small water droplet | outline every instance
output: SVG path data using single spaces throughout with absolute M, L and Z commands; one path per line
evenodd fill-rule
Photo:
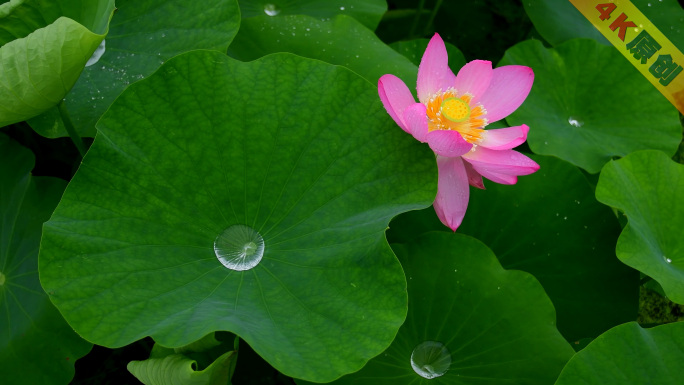
M 443 343 L 435 341 L 425 341 L 415 347 L 411 355 L 410 362 L 414 371 L 423 378 L 430 379 L 442 376 L 448 371 L 452 361 L 451 354 Z
M 576 117 L 570 116 L 568 119 L 568 123 L 573 126 L 576 127 L 581 127 L 585 124 L 584 123 L 581 119 Z
M 272 4 L 269 3 L 264 6 L 264 11 L 267 15 L 271 16 L 275 16 L 279 14 L 280 12 L 280 10 L 276 5 Z
M 216 239 L 214 243 L 214 249 L 216 256 L 221 263 L 230 270 L 243 271 L 251 269 L 258 265 L 263 256 L 264 250 L 264 241 L 260 234 L 250 227 L 243 225 L 234 225 L 225 229 Z
M 647 6 L 650 7 L 653 5 L 651 3 L 647 3 Z
M 567 220 L 567 216 L 566 217 L 565 215 L 564 220 Z
M 664 255 L 663 254 L 663 258 L 668 264 L 672 263 L 672 260 L 669 258 L 668 258 Z
M 355 288 L 357 287 L 356 284 L 352 283 L 350 283 L 351 286 Z
M 92 65 L 98 62 L 99 60 L 105 52 L 105 40 L 103 39 L 99 46 L 96 49 L 92 55 L 88 60 L 85 66 L 87 67 Z
M 341 8 L 340 6 L 340 10 L 344 11 L 345 9 L 345 8 L 343 5 Z

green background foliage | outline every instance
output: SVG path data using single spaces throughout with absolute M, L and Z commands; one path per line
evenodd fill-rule
M 528 124 L 531 128 L 527 142 L 534 153 L 545 155 L 554 155 L 592 173 L 597 173 L 612 156 L 624 156 L 634 151 L 648 149 L 662 150 L 670 156 L 674 154 L 681 140 L 681 126 L 677 120 L 678 112 L 615 48 L 601 45 L 591 40 L 578 39 L 569 41 L 551 49 L 544 48 L 539 41 L 526 41 L 518 44 L 507 51 L 500 65 L 520 64 L 535 68 L 535 82 L 530 95 L 519 109 L 506 119 L 512 125 Z
M 66 185 L 65 180 L 49 177 L 33 177 L 30 172 L 34 164 L 34 156 L 30 151 L 4 135 L 0 133 L 0 153 L 4 159 L 0 166 L 0 363 L 3 384 L 11 385 L 32 384 L 67 384 L 74 375 L 74 362 L 88 352 L 92 346 L 75 334 L 50 301 L 40 285 L 38 274 L 38 252 L 43 222 L 48 219 L 57 204 Z
M 105 52 L 97 62 L 85 68 L 81 76 L 66 97 L 66 107 L 80 136 L 95 136 L 95 124 L 100 117 L 128 85 L 148 76 L 173 56 L 194 49 L 211 49 L 225 51 L 238 30 L 240 22 L 237 0 L 210 0 L 199 2 L 191 2 L 180 0 L 121 0 L 116 2 L 117 10 L 112 19 L 110 30 L 105 40 Z M 53 138 L 67 135 L 58 111 L 53 109 L 29 121 L 32 127 L 41 135 Z
M 409 307 L 407 319 L 393 343 L 386 351 L 372 360 L 360 371 L 338 380 L 334 384 L 498 384 L 505 382 L 520 384 L 548 384 L 554 381 L 573 351 L 555 327 L 555 313 L 552 304 L 539 283 L 532 275 L 519 271 L 503 269 L 494 254 L 482 243 L 465 235 L 431 232 L 405 243 L 392 245 L 404 269 L 408 281 Z M 412 369 L 410 358 L 415 347 L 425 341 L 437 341 L 443 343 L 450 352 L 452 361 L 448 370 L 443 376 L 431 379 L 422 378 Z
M 596 191 L 597 199 L 606 204 L 618 208 L 624 212 L 628 219 L 628 223 L 618 241 L 616 251 L 619 258 L 626 264 L 650 276 L 660 283 L 668 297 L 677 303 L 684 304 L 684 242 L 681 232 L 684 226 L 684 166 L 673 161 L 661 152 L 655 151 L 643 151 L 631 154 L 624 158 L 607 164 L 602 171 Z
M 552 157 L 532 156 L 541 167 L 537 173 L 521 178 L 517 185 L 507 186 L 485 181 L 486 190 L 471 189 L 471 199 L 465 219 L 458 231 L 475 237 L 491 247 L 505 268 L 522 270 L 533 274 L 541 283 L 554 304 L 558 317 L 558 328 L 568 340 L 573 343 L 583 338 L 593 338 L 617 324 L 633 320 L 637 312 L 639 273 L 622 265 L 615 256 L 614 248 L 620 229 L 611 210 L 597 202 L 592 188 L 579 170 L 565 162 Z M 391 222 L 388 237 L 391 242 L 402 242 L 430 230 L 450 231 L 440 223 L 432 208 L 400 215 Z
M 570 360 L 555 385 L 616 385 L 628 383 L 649 383 L 667 385 L 676 385 L 681 383 L 681 375 L 684 371 L 684 358 L 681 347 L 684 342 L 684 322 L 663 325 L 645 330 L 635 323 L 631 322 L 613 328 L 587 346 L 584 350 L 578 353 Z
M 683 370 L 675 346 L 682 322 L 645 330 L 629 322 L 637 319 L 646 327 L 678 319 L 673 301 L 682 302 L 682 126 L 675 110 L 566 0 L 118 0 L 114 14 L 112 1 L 0 0 L 0 383 L 225 383 L 293 384 L 319 380 L 339 383 L 625 383 L 648 374 L 654 382 L 671 384 Z M 455 74 L 469 60 L 528 65 L 535 73 L 534 89 L 518 111 L 487 129 L 527 123 L 530 141 L 516 149 L 530 155 L 542 168 L 511 187 L 485 181 L 486 190 L 472 189 L 466 218 L 455 235 L 439 222 L 431 205 L 438 187 L 433 153 L 394 124 L 377 97 L 377 78 L 388 73 L 399 76 L 413 93 L 422 54 L 435 31 L 446 41 L 450 67 Z M 229 271 L 215 257 L 214 240 L 228 226 L 243 224 L 260 231 L 267 244 L 264 259 L 252 271 Z M 446 376 L 425 380 L 410 367 L 411 350 L 426 339 L 447 343 L 453 361 Z M 679 47 L 684 11 L 675 0 L 633 2 Z M 96 137 L 82 164 L 66 134 L 59 110 L 71 116 L 80 135 Z M 52 219 L 46 225 L 37 259 L 42 223 L 49 218 L 66 184 L 53 176 L 71 179 Z M 669 316 L 653 316 L 659 307 L 673 309 Z

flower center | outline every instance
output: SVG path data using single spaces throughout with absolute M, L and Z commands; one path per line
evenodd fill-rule
M 450 89 L 429 99 L 426 104 L 426 109 L 428 121 L 428 130 L 452 130 L 457 131 L 462 135 L 464 139 L 470 143 L 477 144 L 481 139 L 484 128 L 487 124 L 486 111 L 480 104 L 471 105 L 472 95 L 468 94 L 458 95 L 455 89 Z
M 444 99 L 441 105 L 441 112 L 444 117 L 453 122 L 463 122 L 469 117 L 470 113 L 470 107 L 468 103 L 460 99 L 453 97 L 449 97 L 451 98 Z

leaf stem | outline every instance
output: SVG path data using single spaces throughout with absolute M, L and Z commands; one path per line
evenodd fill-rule
M 58 105 L 58 109 L 62 120 L 67 132 L 78 150 L 81 156 L 84 157 L 87 151 L 83 142 L 83 141 L 76 131 L 71 120 L 68 112 L 65 105 L 64 99 L 62 99 Z
M 428 34 L 434 20 L 436 16 L 436 14 L 439 10 L 443 2 L 443 0 L 437 0 L 436 4 L 433 9 L 431 13 L 427 23 L 426 22 L 425 28 L 423 32 L 423 36 Z
M 424 7 L 425 1 L 426 0 L 420 0 L 420 2 L 416 11 L 412 25 L 409 34 L 409 38 L 413 39 L 414 37 L 415 39 L 415 33 L 419 22 L 420 16 L 422 13 Z

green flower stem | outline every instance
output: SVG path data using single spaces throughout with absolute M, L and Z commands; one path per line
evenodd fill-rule
M 77 148 L 82 157 L 84 157 L 87 150 L 81 138 L 76 131 L 71 120 L 68 112 L 66 108 L 64 100 L 62 100 L 58 105 L 58 109 L 63 122 L 67 132 Z
M 414 38 L 415 37 L 415 33 L 419 22 L 420 16 L 423 10 L 424 6 L 425 0 L 420 0 L 420 2 L 417 9 L 416 8 L 416 13 L 409 34 L 410 38 Z
M 440 8 L 443 2 L 443 0 L 437 0 L 436 4 L 433 9 L 431 13 L 428 21 L 425 25 L 425 30 L 424 28 L 423 35 L 429 34 L 430 27 L 431 27 L 436 16 L 436 14 Z

